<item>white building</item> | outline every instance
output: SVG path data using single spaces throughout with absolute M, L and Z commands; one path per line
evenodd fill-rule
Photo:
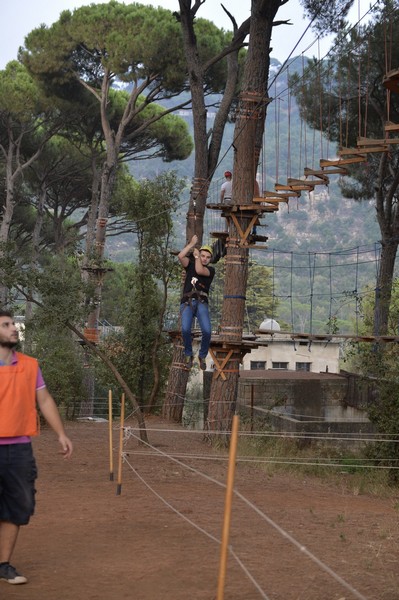
M 266 318 L 260 326 L 255 342 L 260 344 L 244 356 L 242 370 L 261 370 L 280 369 L 292 371 L 322 372 L 339 373 L 339 361 L 341 340 L 333 339 L 329 336 L 294 336 L 280 331 L 280 326 L 275 320 Z

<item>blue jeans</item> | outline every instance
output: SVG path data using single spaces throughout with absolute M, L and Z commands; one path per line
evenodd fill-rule
M 196 316 L 202 333 L 201 343 L 199 353 L 199 358 L 205 358 L 208 353 L 211 337 L 211 326 L 208 303 L 204 302 L 200 302 L 196 299 L 192 299 L 190 304 L 184 303 L 180 305 L 181 325 L 184 348 L 184 354 L 187 356 L 193 356 L 191 330 L 193 321 Z

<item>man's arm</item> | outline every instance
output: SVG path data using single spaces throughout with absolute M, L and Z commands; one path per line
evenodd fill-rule
M 47 389 L 48 388 L 43 388 L 36 391 L 36 398 L 40 411 L 50 426 L 54 431 L 58 437 L 58 440 L 62 448 L 62 452 L 65 458 L 68 458 L 72 455 L 73 447 L 71 440 L 66 435 L 63 423 L 56 404 L 54 400 Z
M 200 252 L 196 247 L 193 252 L 193 253 L 195 260 L 195 270 L 198 275 L 200 275 L 208 277 L 210 276 L 210 271 L 207 267 L 202 264 L 200 257 Z
M 192 249 L 198 242 L 198 236 L 194 235 L 191 239 L 189 243 L 179 252 L 178 257 L 179 260 L 183 267 L 187 267 L 189 263 L 189 259 L 188 256 L 187 256 Z

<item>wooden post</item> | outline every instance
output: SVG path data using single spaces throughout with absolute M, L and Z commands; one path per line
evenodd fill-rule
M 232 431 L 230 445 L 226 492 L 224 521 L 223 528 L 221 549 L 218 586 L 217 600 L 223 600 L 224 596 L 224 588 L 226 572 L 227 556 L 231 515 L 231 511 L 236 455 L 239 417 L 234 414 L 232 422 Z
M 123 441 L 123 435 L 124 419 L 125 399 L 125 395 L 126 394 L 122 393 L 121 402 L 120 426 L 119 447 L 118 471 L 118 475 L 117 488 L 116 495 L 121 495 L 122 481 L 122 463 Z
M 112 428 L 113 422 L 112 399 L 112 390 L 109 390 L 108 399 L 108 407 L 109 429 L 109 449 L 110 471 L 110 481 L 114 481 L 113 462 L 113 432 Z
M 252 433 L 253 431 L 254 411 L 254 384 L 251 384 L 251 399 L 250 403 L 251 409 L 251 425 L 250 429 Z

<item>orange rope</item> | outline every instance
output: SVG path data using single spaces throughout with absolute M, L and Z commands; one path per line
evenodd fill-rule
M 349 112 L 350 98 L 349 96 L 350 82 L 351 61 L 349 57 L 348 69 L 347 74 L 347 88 L 346 95 L 347 99 L 346 116 L 346 123 L 345 142 L 345 147 L 348 147 L 349 131 Z
M 368 114 L 369 92 L 369 85 L 370 63 L 370 36 L 368 36 L 367 58 L 367 69 L 366 88 L 365 107 L 364 128 L 364 137 L 367 137 L 367 130 Z
M 275 158 L 276 162 L 275 166 L 276 174 L 276 181 L 278 181 L 279 169 L 279 114 L 280 100 L 277 101 L 279 102 L 275 102 L 274 122 L 275 128 Z M 276 80 L 275 83 L 275 98 L 277 98 L 277 91 Z
M 339 144 L 341 148 L 342 146 L 343 137 L 342 116 L 342 97 L 341 76 L 341 72 L 340 65 L 338 65 L 338 81 L 339 103 Z
M 301 120 L 301 134 L 302 136 L 302 131 L 303 129 L 304 141 L 304 158 L 305 166 L 307 166 L 308 159 L 307 154 L 307 129 L 306 124 L 302 118 Z M 302 54 L 302 87 L 304 91 L 305 89 L 304 72 L 305 71 L 304 60 L 304 54 Z M 301 142 L 301 147 L 300 151 L 302 154 L 302 144 Z M 301 141 L 302 142 L 302 138 Z
M 287 142 L 288 142 L 287 147 L 287 168 L 288 166 L 290 173 L 291 171 L 291 89 L 289 85 L 288 90 L 288 98 L 287 102 L 288 106 L 288 112 L 287 110 L 288 116 L 288 120 L 287 127 L 288 125 Z M 287 66 L 287 82 L 289 79 L 289 69 Z
M 318 38 L 318 73 L 317 78 L 318 76 L 319 92 L 320 96 L 319 100 L 319 116 L 320 138 L 320 152 L 323 156 L 323 90 L 321 80 L 321 69 L 320 46 L 320 38 Z M 313 160 L 312 168 L 315 168 L 314 159 Z
M 361 54 L 359 51 L 358 72 L 358 124 L 358 137 L 362 136 L 361 135 L 362 124 L 361 122 L 362 118 L 361 113 L 361 57 L 360 59 Z

